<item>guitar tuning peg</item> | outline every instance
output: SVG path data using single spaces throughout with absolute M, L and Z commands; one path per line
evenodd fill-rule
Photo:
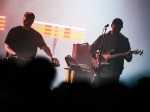
M 144 57 L 145 56 L 141 54 L 146 54 L 142 52 L 144 51 L 142 50 L 140 54 L 140 55 Z
M 144 54 L 143 53 L 143 50 L 141 50 L 140 55 Z

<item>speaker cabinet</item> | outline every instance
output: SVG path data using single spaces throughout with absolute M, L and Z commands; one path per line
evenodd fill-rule
M 73 44 L 73 46 L 72 57 L 75 58 L 78 63 L 85 64 L 89 65 L 90 59 L 89 46 L 89 44 L 88 43 L 85 43 L 81 44 Z
M 89 71 L 91 72 L 86 72 L 80 71 L 77 73 L 75 77 L 77 78 L 73 79 L 77 81 L 81 80 L 79 81 L 84 80 L 85 80 L 90 82 L 92 77 L 93 77 L 94 72 L 93 71 L 90 64 L 92 59 L 90 53 L 89 47 L 90 47 L 88 43 L 84 43 L 82 44 L 73 44 L 72 57 L 76 59 L 76 61 L 80 64 L 87 64 L 85 65 L 89 66 Z

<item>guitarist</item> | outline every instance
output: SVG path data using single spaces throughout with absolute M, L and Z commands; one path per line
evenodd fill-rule
M 129 41 L 127 37 L 126 37 L 120 32 L 123 27 L 123 21 L 119 18 L 115 18 L 112 22 L 111 27 L 111 31 L 108 32 L 99 36 L 92 44 L 90 47 L 90 53 L 94 59 L 98 58 L 99 62 L 98 67 L 97 65 L 93 66 L 92 67 L 96 75 L 96 76 L 92 84 L 97 84 L 100 86 L 103 84 L 117 82 L 118 84 L 120 76 L 121 75 L 124 68 L 124 61 L 125 59 L 128 63 L 129 62 L 132 60 L 132 54 L 130 51 L 131 49 Z M 127 52 L 125 56 L 121 56 L 116 58 L 110 59 L 105 58 L 109 64 L 103 64 L 100 62 L 102 57 L 98 55 L 101 54 L 102 55 L 103 53 L 107 54 L 104 56 L 108 57 L 107 56 L 120 53 L 124 53 L 122 52 Z M 100 51 L 99 47 L 100 48 L 102 48 L 100 53 L 96 53 Z M 100 46 L 102 42 L 102 38 L 103 39 L 103 43 L 101 47 Z

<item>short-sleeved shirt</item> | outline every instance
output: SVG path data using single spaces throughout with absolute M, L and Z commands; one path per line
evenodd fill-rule
M 15 51 L 19 56 L 20 58 L 33 59 L 35 58 L 37 51 L 38 48 L 42 49 L 43 46 L 47 44 L 45 43 L 43 38 L 41 34 L 32 28 L 30 30 L 26 30 L 21 27 L 23 26 L 18 26 L 13 28 L 8 32 L 6 39 L 5 38 L 5 43 L 9 45 L 11 49 Z

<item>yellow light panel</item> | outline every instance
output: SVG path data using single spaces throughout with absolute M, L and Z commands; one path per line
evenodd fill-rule
M 5 23 L 5 20 L 0 20 L 0 23 Z
M 85 29 L 78 28 L 72 27 L 61 25 L 54 24 L 48 23 L 43 22 L 35 21 L 32 26 L 32 28 L 33 28 L 37 31 L 41 33 L 41 35 L 45 37 L 56 38 L 60 38 L 65 40 L 69 40 L 73 41 L 72 40 L 76 41 L 80 42 L 78 41 L 82 42 L 84 38 L 84 33 Z
M 4 25 L 6 17 L 4 16 L 0 16 L 0 30 L 4 30 L 4 29 L 5 23 Z
M 4 28 L 0 28 L 0 30 L 4 30 Z
M 0 16 L 0 18 L 5 19 L 7 18 L 4 16 Z
M 1 28 L 2 27 L 6 26 L 4 24 L 0 24 Z

